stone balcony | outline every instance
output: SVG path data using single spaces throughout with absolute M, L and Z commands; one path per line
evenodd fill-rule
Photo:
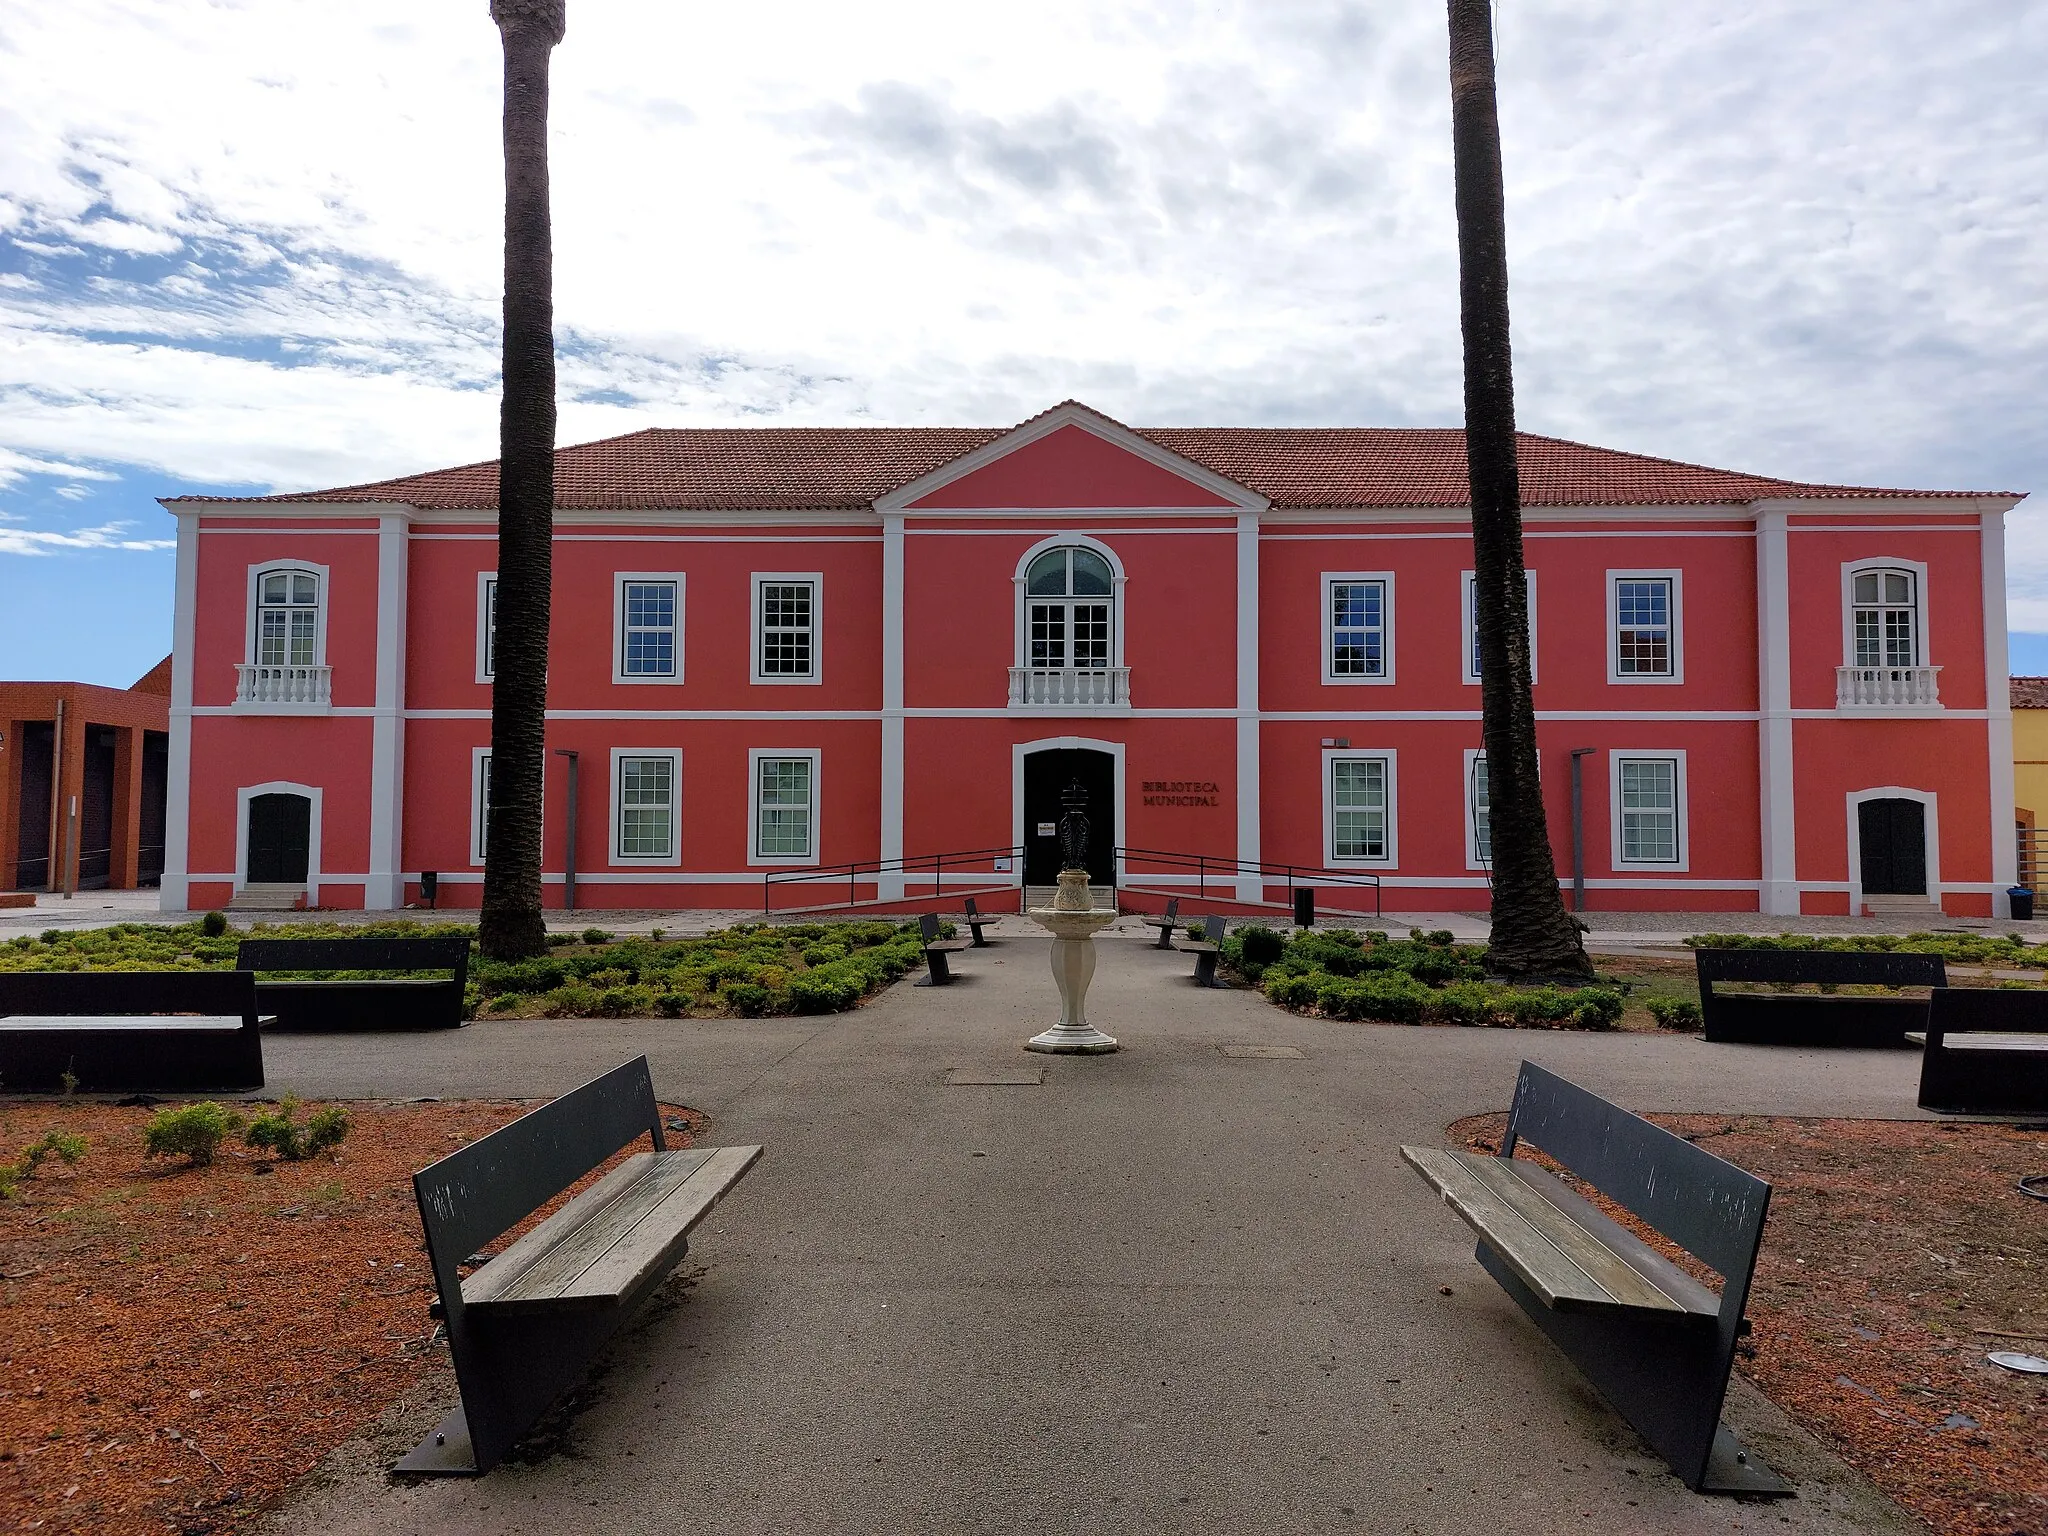
M 313 711 L 331 707 L 331 668 L 325 665 L 275 665 L 239 664 L 235 708 L 242 710 Z
M 1845 666 L 1837 668 L 1837 708 L 1872 710 L 1939 708 L 1938 687 L 1939 666 L 1896 666 L 1874 667 Z
M 1012 706 L 1059 708 L 1064 707 L 1123 707 L 1129 705 L 1129 667 L 1090 669 L 1012 667 L 1009 672 L 1009 701 Z

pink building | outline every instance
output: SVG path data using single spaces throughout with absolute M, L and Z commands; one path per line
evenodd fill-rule
M 1010 429 L 654 429 L 559 452 L 545 856 L 550 904 L 565 897 L 574 763 L 574 892 L 578 907 L 760 906 L 766 876 L 882 864 L 775 889 L 777 907 L 896 895 L 932 888 L 920 859 L 946 853 L 949 890 L 1051 880 L 1049 827 L 1070 782 L 1089 791 L 1099 880 L 1278 901 L 1293 866 L 1330 907 L 1398 910 L 1479 909 L 1487 902 L 1487 815 L 1470 605 L 1471 546 L 1461 433 L 1452 430 L 1129 429 L 1070 402 Z M 2017 496 L 1812 486 L 1526 436 L 1522 444 L 1539 728 L 1553 843 L 1571 879 L 1573 764 L 1582 776 L 1583 882 L 1589 907 L 1842 913 L 1881 897 L 1988 915 L 2016 872 L 2001 522 Z M 312 494 L 167 502 L 180 526 L 165 906 L 264 901 L 391 909 L 419 899 L 422 872 L 437 875 L 442 907 L 477 902 L 487 790 L 497 467 L 481 464 Z M 1134 850 L 1202 857 L 1206 870 Z

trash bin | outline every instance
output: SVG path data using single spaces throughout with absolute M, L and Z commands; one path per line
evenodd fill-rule
M 2011 920 L 2018 922 L 2032 921 L 2035 895 L 2031 889 L 2016 886 L 2008 890 Z
M 1315 892 L 1313 888 L 1299 887 L 1294 890 L 1294 903 L 1293 922 L 1297 927 L 1312 928 L 1315 924 Z

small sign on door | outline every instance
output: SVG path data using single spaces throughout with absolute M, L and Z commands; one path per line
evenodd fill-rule
M 1042 837 L 1057 836 L 1057 824 L 1053 822 L 1038 822 L 1037 827 L 1037 835 Z

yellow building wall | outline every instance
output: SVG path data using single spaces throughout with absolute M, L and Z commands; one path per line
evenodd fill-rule
M 2023 821 L 2032 821 L 2035 826 L 2048 825 L 2048 709 L 2025 708 L 2013 710 L 2013 731 L 2015 770 L 2015 802 Z

